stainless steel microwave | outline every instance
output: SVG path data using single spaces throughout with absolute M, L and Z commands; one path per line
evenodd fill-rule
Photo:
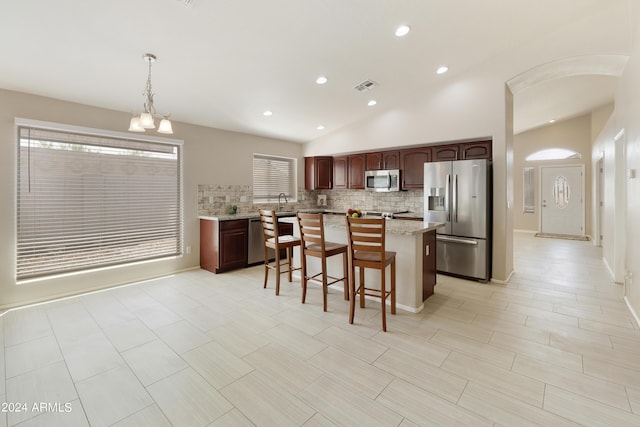
M 365 172 L 365 189 L 372 191 L 383 192 L 400 191 L 400 170 L 396 169 L 391 170 L 373 170 Z

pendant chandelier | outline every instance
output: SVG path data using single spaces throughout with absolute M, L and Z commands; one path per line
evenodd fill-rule
M 165 134 L 173 134 L 172 125 L 168 118 L 170 114 L 164 115 L 158 114 L 155 108 L 153 99 L 155 95 L 152 90 L 151 77 L 151 64 L 156 61 L 156 56 L 147 52 L 143 57 L 148 63 L 148 76 L 145 91 L 142 95 L 145 97 L 144 110 L 141 114 L 133 116 L 130 122 L 129 132 L 145 132 L 146 129 L 155 129 L 155 118 L 161 118 L 160 122 L 158 126 L 157 132 Z

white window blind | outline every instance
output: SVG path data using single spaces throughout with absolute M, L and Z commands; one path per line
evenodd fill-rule
M 258 154 L 253 154 L 253 196 L 254 202 L 271 202 L 276 201 L 281 193 L 284 193 L 289 201 L 294 201 L 296 197 L 296 159 L 292 158 L 280 157 Z
M 182 253 L 183 216 L 181 182 L 181 145 L 142 141 L 45 129 L 27 126 L 18 126 L 17 249 L 17 280 L 178 255 Z

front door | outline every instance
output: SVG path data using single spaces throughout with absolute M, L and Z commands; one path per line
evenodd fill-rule
M 583 189 L 583 165 L 576 166 L 557 166 L 541 167 L 541 232 L 554 234 L 577 235 L 584 236 L 584 212 Z

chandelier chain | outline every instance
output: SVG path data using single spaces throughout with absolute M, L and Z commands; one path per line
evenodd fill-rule
M 154 106 L 154 99 L 155 94 L 153 92 L 152 88 L 151 75 L 151 71 L 153 59 L 150 57 L 147 58 L 148 64 L 148 76 L 144 95 L 146 96 L 146 100 L 144 106 L 144 111 L 153 115 L 156 115 L 157 113 Z

